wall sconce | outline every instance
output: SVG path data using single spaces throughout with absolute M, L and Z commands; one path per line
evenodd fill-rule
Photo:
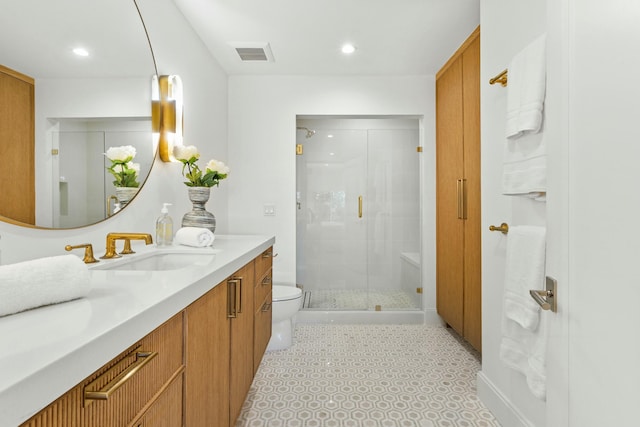
M 176 75 L 165 75 L 161 76 L 154 76 L 152 83 L 152 125 L 153 133 L 157 135 L 158 149 L 161 160 L 166 162 L 175 161 L 173 150 L 175 146 L 181 146 L 183 139 L 183 96 L 182 83 L 180 77 Z

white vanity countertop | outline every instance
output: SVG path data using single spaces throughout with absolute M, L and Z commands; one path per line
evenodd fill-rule
M 276 238 L 269 236 L 217 236 L 212 250 L 215 254 L 209 264 L 177 270 L 147 272 L 141 271 L 91 270 L 92 289 L 86 298 L 39 308 L 0 318 L 0 427 L 15 427 L 22 423 L 143 337 L 149 333 L 274 244 Z M 138 254 L 156 248 L 133 243 L 133 248 Z M 174 249 L 189 251 L 188 247 L 175 245 Z M 193 248 L 201 253 L 202 248 Z

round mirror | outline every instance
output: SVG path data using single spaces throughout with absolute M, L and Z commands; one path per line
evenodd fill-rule
M 151 169 L 157 144 L 153 139 L 151 120 L 151 84 L 156 68 L 146 33 L 134 0 L 87 1 L 83 0 L 20 0 L 4 4 L 0 24 L 0 156 L 0 220 L 22 225 L 49 228 L 77 228 L 98 222 L 120 211 L 142 186 Z M 135 155 L 131 161 L 138 176 L 128 182 L 129 195 L 122 195 L 115 176 L 107 169 L 113 164 L 104 153 L 121 151 L 120 147 L 126 147 L 129 154 L 134 147 Z

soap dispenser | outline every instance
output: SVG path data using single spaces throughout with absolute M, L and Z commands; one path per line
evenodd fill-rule
M 167 206 L 171 206 L 171 203 L 163 203 L 163 206 L 161 210 L 161 214 L 158 218 L 156 222 L 156 246 L 168 246 L 172 245 L 173 239 L 173 220 L 169 215 Z

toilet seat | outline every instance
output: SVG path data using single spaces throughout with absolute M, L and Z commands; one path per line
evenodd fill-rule
M 292 286 L 288 286 L 274 285 L 272 288 L 272 302 L 286 301 L 293 300 L 301 297 L 302 293 L 302 289 Z

